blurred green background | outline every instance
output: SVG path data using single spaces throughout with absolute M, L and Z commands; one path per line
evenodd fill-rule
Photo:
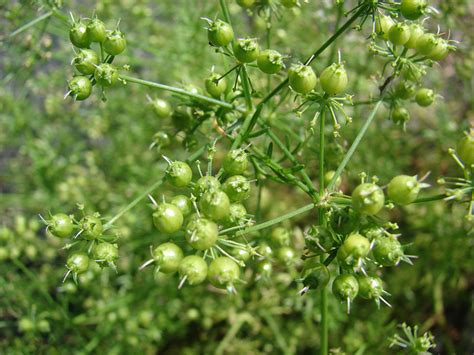
M 145 201 L 117 221 L 120 251 L 117 274 L 109 269 L 91 268 L 76 285 L 70 280 L 62 284 L 66 254 L 62 242 L 46 236 L 38 214 L 75 212 L 77 202 L 85 205 L 88 212 L 96 211 L 109 218 L 160 177 L 166 165 L 158 151 L 148 149 L 155 131 L 169 128 L 169 123 L 158 120 L 147 103 L 146 95 L 161 97 L 177 103 L 169 94 L 130 84 L 108 90 L 106 103 L 95 93 L 84 103 L 62 99 L 73 70 L 69 64 L 74 52 L 67 36 L 68 24 L 54 16 L 11 38 L 11 32 L 49 10 L 46 1 L 4 1 L 0 1 L 0 266 L 0 352 L 7 354 L 125 353 L 170 354 L 220 353 L 237 354 L 314 353 L 319 345 L 319 293 L 297 296 L 294 271 L 279 267 L 270 281 L 244 285 L 234 297 L 216 292 L 205 286 L 177 288 L 178 278 L 160 275 L 156 280 L 151 272 L 137 272 L 138 266 L 148 258 L 149 245 L 159 242 Z M 330 346 L 334 353 L 381 354 L 397 353 L 401 350 L 387 348 L 398 323 L 419 324 L 421 331 L 432 331 L 438 345 L 434 353 L 465 354 L 474 353 L 474 252 L 471 226 L 465 221 L 466 205 L 435 202 L 390 210 L 390 220 L 400 225 L 403 243 L 411 243 L 407 253 L 418 256 L 413 265 L 404 264 L 383 272 L 392 307 L 377 309 L 375 304 L 357 300 L 349 316 L 338 302 L 330 298 Z M 435 187 L 437 176 L 461 176 L 461 172 L 447 152 L 474 122 L 473 101 L 473 3 L 467 0 L 430 2 L 440 10 L 439 18 L 426 24 L 451 32 L 451 38 L 460 41 L 458 50 L 430 71 L 424 82 L 442 96 L 434 105 L 423 109 L 407 103 L 412 118 L 405 132 L 387 120 L 388 110 L 381 111 L 344 174 L 343 191 L 357 183 L 360 171 L 377 176 L 384 185 L 397 174 L 432 174 L 427 181 Z M 222 73 L 226 63 L 208 47 L 203 17 L 214 18 L 219 12 L 218 1 L 165 0 L 164 1 L 67 1 L 61 9 L 62 14 L 89 17 L 94 10 L 111 28 L 119 21 L 129 46 L 117 63 L 131 65 L 130 75 L 179 86 L 191 84 L 201 88 L 213 65 Z M 296 59 L 304 58 L 333 32 L 337 12 L 332 1 L 311 1 L 300 9 L 288 10 L 272 27 L 272 47 Z M 351 92 L 361 101 L 377 90 L 375 78 L 384 63 L 368 54 L 364 33 L 352 31 L 336 42 L 349 71 Z M 287 186 L 273 184 L 264 188 L 262 221 L 302 206 L 305 197 L 291 192 Z M 329 141 L 328 167 L 336 167 L 347 145 L 352 141 L 369 109 L 357 108 L 352 112 L 353 124 L 341 129 L 341 139 Z M 257 16 L 251 17 L 229 0 L 236 33 L 265 39 L 265 24 Z M 272 120 L 289 125 L 297 134 L 307 116 L 296 117 L 289 101 Z M 309 214 L 286 225 L 293 230 L 296 249 L 302 250 L 302 229 L 315 218 Z M 178 139 L 164 152 L 176 159 L 190 156 Z M 314 142 L 305 153 L 309 171 L 316 171 L 318 146 Z M 329 50 L 313 66 L 319 71 L 328 64 Z M 267 82 L 255 75 L 254 85 L 263 89 Z M 223 144 L 216 159 L 228 148 Z

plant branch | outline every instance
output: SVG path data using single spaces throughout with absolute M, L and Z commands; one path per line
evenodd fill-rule
M 383 101 L 383 97 L 382 96 L 374 107 L 366 121 L 361 128 L 353 143 L 347 152 L 342 161 L 338 167 L 332 179 L 326 189 L 331 190 L 334 186 L 337 180 L 348 163 L 352 157 L 354 153 L 368 129 L 368 128 L 374 119 L 377 112 Z
M 315 208 L 314 202 L 309 204 L 304 206 L 298 209 L 265 222 L 255 225 L 245 229 L 239 231 L 234 235 L 238 236 L 253 232 L 260 230 L 265 229 L 286 220 L 307 212 Z M 235 230 L 240 229 L 240 227 L 233 227 L 221 231 L 219 234 L 222 235 L 226 235 Z
M 243 111 L 243 110 L 234 106 L 233 104 L 219 100 L 206 96 L 199 94 L 192 93 L 183 89 L 171 86 L 166 85 L 159 83 L 141 79 L 125 75 L 120 75 L 120 78 L 126 81 L 158 89 L 172 92 L 190 97 L 199 100 L 224 107 L 230 109 L 239 111 Z

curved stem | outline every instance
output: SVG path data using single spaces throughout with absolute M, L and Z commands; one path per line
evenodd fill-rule
M 213 104 L 218 105 L 222 107 L 239 111 L 244 111 L 236 107 L 233 104 L 219 100 L 199 94 L 192 93 L 183 89 L 171 86 L 166 85 L 159 83 L 141 79 L 125 75 L 120 75 L 120 78 L 126 81 L 126 82 L 130 82 L 158 89 L 172 92 L 190 97 L 199 100 Z

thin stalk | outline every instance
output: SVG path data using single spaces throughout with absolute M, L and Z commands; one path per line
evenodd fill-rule
M 357 20 L 360 15 L 367 11 L 367 6 L 361 6 L 358 11 L 354 13 L 354 15 L 347 20 L 323 45 L 319 48 L 306 60 L 304 64 L 307 65 L 313 61 L 328 47 L 343 33 Z
M 281 222 L 287 220 L 304 213 L 308 212 L 314 208 L 314 203 L 309 204 L 304 206 L 296 210 L 259 224 L 250 227 L 239 231 L 234 235 L 238 236 L 253 232 L 260 230 L 265 229 Z M 221 231 L 219 235 L 226 235 L 236 229 L 229 228 L 229 229 Z
M 262 190 L 263 184 L 261 181 L 257 181 L 258 188 L 257 197 L 257 202 L 256 206 L 255 219 L 257 222 L 260 221 L 261 215 L 261 208 L 262 194 Z
M 364 124 L 361 128 L 353 143 L 344 157 L 342 161 L 338 167 L 332 179 L 326 188 L 329 190 L 333 188 L 337 180 L 348 163 L 352 157 L 354 153 L 375 117 L 376 113 L 381 105 L 383 101 L 383 96 L 377 103 L 372 110 L 368 118 Z
M 120 75 L 120 78 L 126 81 L 150 87 L 172 92 L 183 95 L 223 107 L 239 111 L 243 111 L 232 104 L 219 100 L 199 94 L 192 93 L 183 89 L 154 82 L 133 77 L 125 75 Z
M 270 23 L 267 23 L 266 38 L 266 48 L 269 49 L 270 49 L 271 45 L 271 27 Z M 272 75 L 267 75 L 267 91 L 270 91 L 271 89 L 271 79 Z
M 319 193 L 320 199 L 323 198 L 325 191 L 324 181 L 325 169 L 325 136 L 324 132 L 325 128 L 325 105 L 321 109 L 321 114 L 319 119 L 320 123 L 319 132 L 320 144 L 319 151 L 320 149 L 319 160 Z M 327 291 L 327 287 L 323 287 L 321 290 L 321 334 L 320 336 L 321 340 L 320 355 L 326 355 L 328 352 L 328 314 Z M 326 217 L 324 208 L 319 208 L 319 222 L 321 226 L 326 226 Z M 322 256 L 320 261 L 323 262 Z
M 241 72 L 241 76 L 242 86 L 246 103 L 247 109 L 248 111 L 252 110 L 253 106 L 252 99 L 252 95 L 250 87 L 249 79 L 246 67 L 243 64 Z
M 334 5 L 337 9 L 337 16 L 334 28 L 338 28 L 339 25 L 343 15 L 344 3 L 342 2 L 338 2 L 336 1 Z M 328 66 L 332 64 L 336 55 L 336 50 L 337 48 L 338 47 L 334 46 L 331 48 L 331 52 L 329 56 L 328 55 L 327 66 Z
M 232 25 L 230 14 L 226 1 L 227 0 L 220 0 L 220 6 L 222 10 L 224 18 L 229 25 Z
M 54 11 L 50 11 L 38 17 L 24 25 L 20 27 L 8 35 L 9 39 L 21 33 L 40 22 L 47 19 L 53 15 Z
M 447 197 L 447 195 L 445 194 L 440 194 L 436 195 L 427 197 L 418 198 L 413 202 L 411 203 L 420 203 L 431 202 L 441 200 Z
M 142 200 L 146 197 L 163 183 L 163 178 L 161 178 L 145 190 L 126 206 L 118 213 L 107 222 L 104 226 L 105 230 L 106 229 L 110 227 L 113 226 L 113 223 L 134 207 Z

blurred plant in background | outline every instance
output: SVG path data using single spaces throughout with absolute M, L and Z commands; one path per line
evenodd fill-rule
M 272 77 L 257 71 L 273 69 L 275 53 L 229 72 L 223 91 L 216 79 L 233 68 L 222 47 L 209 47 L 208 23 L 200 17 L 225 19 L 218 1 L 98 1 L 100 2 L 20 1 L 2 3 L 0 115 L 0 258 L 3 268 L 0 277 L 0 349 L 6 353 L 135 353 L 310 353 L 321 347 L 320 331 L 322 318 L 320 294 L 310 289 L 325 284 L 321 266 L 311 265 L 308 251 L 312 238 L 322 245 L 321 229 L 307 229 L 316 223 L 316 213 L 300 214 L 265 229 L 254 230 L 237 241 L 246 247 L 232 248 L 231 258 L 248 258 L 238 277 L 245 281 L 232 296 L 208 283 L 179 289 L 180 278 L 138 268 L 149 258 L 149 248 L 171 240 L 155 228 L 150 207 L 143 200 L 121 215 L 121 210 L 160 178 L 169 166 L 162 154 L 176 161 L 187 161 L 196 174 L 196 164 L 189 161 L 199 159 L 205 176 L 211 159 L 211 175 L 217 175 L 231 146 L 219 135 L 245 116 L 248 102 L 242 84 L 248 69 L 253 100 L 259 101 L 285 77 L 282 73 L 323 43 L 346 21 L 345 12 L 361 4 L 355 2 L 227 1 L 235 38 L 257 38 L 262 49 L 277 48 L 285 64 Z M 330 352 L 353 354 L 400 353 L 402 345 L 412 353 L 473 353 L 472 334 L 474 328 L 472 302 L 474 267 L 472 241 L 472 206 L 472 171 L 463 134 L 474 126 L 472 99 L 473 35 L 471 29 L 473 7 L 468 1 L 429 2 L 439 13 L 426 8 L 431 17 L 422 24 L 433 33 L 449 31 L 458 48 L 438 64 L 427 61 L 422 86 L 436 93 L 433 103 L 424 108 L 422 94 L 400 99 L 414 88 L 397 79 L 387 87 L 388 93 L 356 153 L 352 156 L 336 186 L 348 198 L 360 182 L 360 172 L 377 176 L 382 187 L 402 173 L 413 176 L 431 172 L 423 183 L 431 184 L 425 203 L 390 206 L 379 213 L 391 235 L 401 234 L 405 254 L 416 255 L 412 265 L 405 263 L 383 270 L 383 289 L 388 289 L 391 308 L 358 298 L 349 313 L 335 297 L 328 297 L 328 321 Z M 314 107 L 327 98 L 315 91 L 294 102 L 295 93 L 288 91 L 280 106 L 263 109 L 262 135 L 249 149 L 267 149 L 261 154 L 252 150 L 247 170 L 241 172 L 251 183 L 251 193 L 245 203 L 245 227 L 271 221 L 309 202 L 304 190 L 289 182 L 288 176 L 302 172 L 284 164 L 280 146 L 270 147 L 267 131 L 278 130 L 285 147 L 290 143 L 316 183 L 319 169 L 320 139 Z M 401 59 L 391 58 L 379 37 L 372 36 L 370 17 L 360 32 L 347 31 L 311 65 L 320 78 L 317 88 L 321 92 L 323 70 L 337 60 L 339 50 L 349 82 L 346 95 L 334 97 L 332 104 L 342 103 L 345 114 L 336 111 L 337 125 L 327 115 L 325 153 L 327 171 L 335 171 L 370 113 L 364 102 L 377 100 L 384 64 L 396 70 Z M 193 93 L 195 97 L 160 91 L 123 79 L 104 93 L 95 86 L 86 101 L 63 99 L 78 63 L 83 63 L 78 50 L 69 43 L 70 10 L 78 21 L 95 13 L 107 28 L 123 32 L 127 48 L 113 59 L 121 76 L 148 78 Z M 74 215 L 74 235 L 85 228 L 83 217 L 98 213 L 107 233 L 98 233 L 101 239 L 91 245 L 118 244 L 118 250 L 108 248 L 100 265 L 92 260 L 75 283 L 72 277 L 61 283 L 66 271 L 79 263 L 67 263 L 80 237 L 66 241 L 50 236 L 54 214 Z M 203 103 L 196 94 L 231 103 L 244 112 L 229 112 Z M 178 191 L 167 184 L 150 192 L 157 201 L 171 201 Z M 203 121 L 202 130 L 174 129 L 186 117 Z M 286 169 L 267 169 L 262 155 L 270 156 Z M 200 145 L 220 139 L 214 152 L 208 147 L 192 160 Z M 329 221 L 345 238 L 348 222 Z M 331 263 L 327 272 L 336 277 L 342 264 Z M 370 264 L 377 245 L 364 228 L 371 245 Z M 344 256 L 324 252 L 343 264 Z M 373 279 L 382 276 L 379 269 L 373 268 Z M 50 223 L 47 232 L 38 214 Z M 310 290 L 303 296 L 297 292 L 308 285 Z M 101 52 L 99 62 L 109 60 Z M 444 197 L 430 202 L 432 196 Z

